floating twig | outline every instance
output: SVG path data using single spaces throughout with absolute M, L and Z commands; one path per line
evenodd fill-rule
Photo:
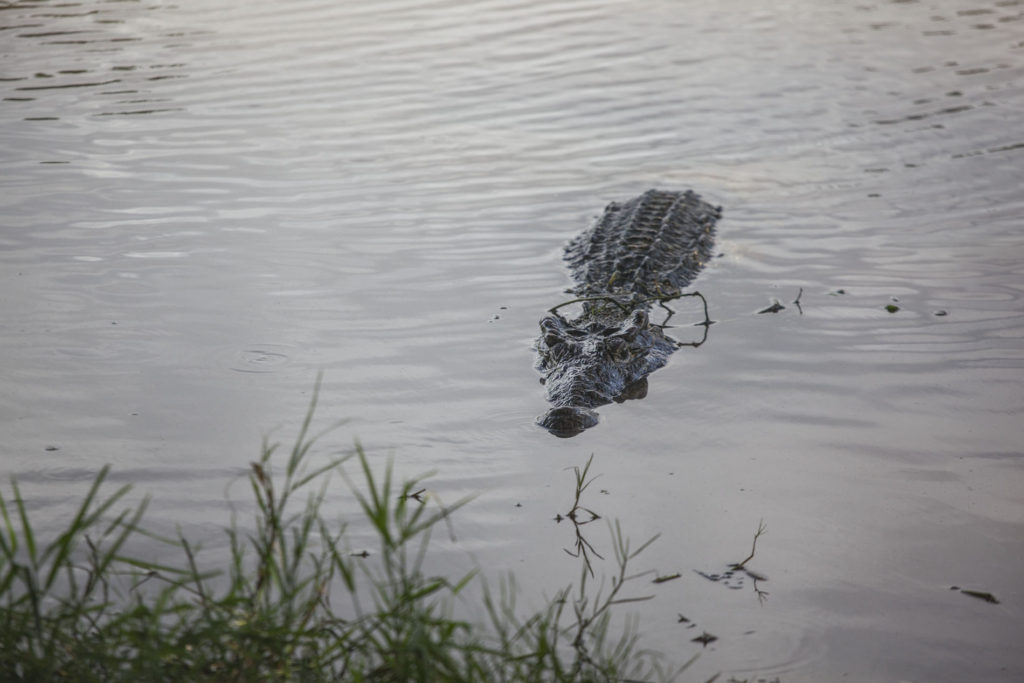
M 562 548 L 570 556 L 583 559 L 587 571 L 593 576 L 594 574 L 590 559 L 591 553 L 599 559 L 604 559 L 583 535 L 581 527 L 600 518 L 598 514 L 592 510 L 581 505 L 580 500 L 582 494 L 597 477 L 587 478 L 593 459 L 593 453 L 582 469 L 577 466 L 573 467 L 576 484 L 575 496 L 572 507 L 563 518 L 561 514 L 556 515 L 555 519 L 556 523 L 567 518 L 572 522 L 575 534 L 574 550 Z M 585 520 L 580 518 L 581 511 L 591 517 Z
M 755 557 L 756 549 L 756 545 L 758 538 L 766 533 L 767 529 L 763 519 L 760 520 L 758 529 L 755 534 L 753 539 L 752 548 L 749 556 L 742 561 L 738 563 L 731 565 L 732 568 L 737 569 L 745 570 L 745 564 Z
M 681 573 L 677 572 L 676 573 L 657 577 L 652 580 L 652 583 L 658 584 L 666 582 L 677 579 L 681 577 Z
M 607 296 L 596 296 L 592 297 L 582 297 L 570 300 L 559 304 L 547 310 L 549 313 L 556 314 L 557 310 L 563 307 L 574 303 L 598 301 L 606 301 L 614 304 L 620 308 L 625 313 L 629 313 L 632 309 L 618 301 L 615 297 Z
M 1000 601 L 990 592 L 977 591 L 966 589 L 960 589 L 960 593 L 994 604 L 1000 604 Z
M 758 314 L 775 313 L 785 309 L 785 308 L 777 299 L 773 299 L 773 304 L 757 312 Z

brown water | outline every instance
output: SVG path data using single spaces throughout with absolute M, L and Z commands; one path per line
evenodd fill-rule
M 155 499 L 151 524 L 186 527 L 217 540 L 225 486 L 244 498 L 238 479 L 267 431 L 286 439 L 307 406 L 315 376 L 325 371 L 320 417 L 353 421 L 323 441 L 324 451 L 347 446 L 353 434 L 408 475 L 436 468 L 433 486 L 445 499 L 481 494 L 456 522 L 460 542 L 440 549 L 440 562 L 454 572 L 476 562 L 490 574 L 512 568 L 532 603 L 576 578 L 571 530 L 551 520 L 571 504 L 571 468 L 595 454 L 589 504 L 637 541 L 662 533 L 635 567 L 683 577 L 650 588 L 658 600 L 635 605 L 647 643 L 683 661 L 702 647 L 690 640 L 703 629 L 718 636 L 686 676 L 793 681 L 1024 681 L 1024 305 L 1024 2 L 991 2 L 697 2 L 388 0 L 383 2 L 146 1 L 0 3 L 0 406 L 3 478 L 17 473 L 38 517 L 55 525 L 103 462 Z M 566 299 L 561 247 L 611 200 L 624 200 L 650 187 L 695 189 L 723 209 L 719 258 L 697 281 L 717 321 L 702 348 L 683 348 L 651 380 L 647 399 L 601 408 L 602 424 L 571 440 L 556 439 L 532 423 L 546 408 L 530 346 L 544 310 Z M 701 577 L 745 556 L 760 519 L 769 527 L 750 566 L 769 580 L 735 590 Z M 699 333 L 699 310 L 678 305 L 676 337 Z M 949 587 L 992 592 L 1001 604 L 988 604 Z M 603 529 L 594 530 L 595 546 L 610 551 Z M 758 316 L 775 297 L 787 308 Z

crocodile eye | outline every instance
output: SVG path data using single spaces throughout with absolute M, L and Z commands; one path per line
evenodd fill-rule
M 620 338 L 613 338 L 609 340 L 606 348 L 614 361 L 621 363 L 629 362 L 633 358 L 633 354 L 630 345 Z

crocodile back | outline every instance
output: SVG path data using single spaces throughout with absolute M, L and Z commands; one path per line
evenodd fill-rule
M 573 291 L 580 296 L 636 294 L 646 298 L 676 295 L 693 280 L 713 253 L 714 229 L 721 210 L 705 202 L 694 191 L 677 192 L 650 190 L 627 202 L 610 204 L 590 228 L 567 244 L 565 257 L 577 286 Z

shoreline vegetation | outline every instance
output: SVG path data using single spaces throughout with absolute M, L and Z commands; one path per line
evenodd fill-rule
M 426 494 L 421 478 L 396 483 L 390 462 L 376 475 L 358 441 L 352 453 L 325 462 L 311 451 L 320 434 L 310 435 L 320 384 L 319 379 L 307 414 L 288 454 L 264 440 L 259 460 L 251 464 L 248 479 L 255 502 L 255 519 L 242 526 L 233 521 L 225 530 L 230 557 L 225 567 L 206 567 L 199 548 L 181 533 L 170 539 L 146 530 L 143 521 L 148 501 L 127 505 L 128 484 L 109 494 L 105 482 L 110 466 L 102 468 L 84 495 L 70 524 L 51 541 L 36 537 L 16 478 L 0 494 L 0 673 L 9 681 L 488 681 L 639 681 L 675 679 L 688 666 L 668 667 L 664 657 L 641 646 L 635 618 L 627 615 L 621 628 L 613 634 L 612 617 L 622 605 L 651 598 L 629 594 L 627 583 L 649 573 L 630 574 L 631 563 L 656 537 L 633 548 L 617 523 L 610 525 L 614 560 L 610 577 L 595 579 L 589 547 L 578 527 L 598 517 L 580 505 L 590 465 L 576 471 L 576 495 L 570 518 L 577 525 L 579 580 L 556 593 L 541 610 L 523 616 L 515 605 L 518 591 L 513 575 L 501 576 L 494 591 L 477 569 L 456 577 L 430 575 L 424 568 L 432 531 L 469 502 L 468 497 L 445 507 Z M 352 553 L 346 544 L 346 523 L 324 517 L 323 504 L 330 474 L 341 474 L 362 511 L 359 526 L 368 525 L 380 542 L 376 554 Z M 177 564 L 158 564 L 131 555 L 129 545 L 138 536 L 173 547 Z M 482 606 L 482 624 L 454 617 L 458 602 Z

